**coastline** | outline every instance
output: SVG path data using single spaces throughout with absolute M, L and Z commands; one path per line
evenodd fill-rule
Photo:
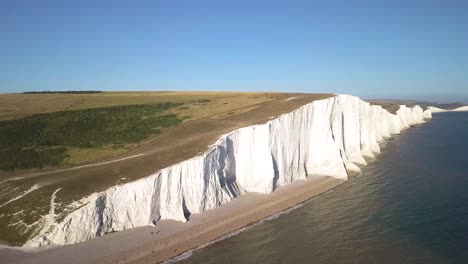
M 186 252 L 250 225 L 302 203 L 313 197 L 327 192 L 355 176 L 350 170 L 359 170 L 357 164 L 365 164 L 364 156 L 369 153 L 380 153 L 379 146 L 391 135 L 423 121 L 422 113 L 407 108 L 403 108 L 406 112 L 391 118 L 383 129 L 370 125 L 369 138 L 364 138 L 356 131 L 362 131 L 362 127 L 349 126 L 355 123 L 346 123 L 344 115 L 339 118 L 332 118 L 329 130 L 325 129 L 324 139 L 331 140 L 335 143 L 329 146 L 333 152 L 331 158 L 340 167 L 330 166 L 329 176 L 311 176 L 306 180 L 301 179 L 302 174 L 294 175 L 293 181 L 276 189 L 271 193 L 261 193 L 252 188 L 245 193 L 235 195 L 233 200 L 218 207 L 192 214 L 188 222 L 172 220 L 156 220 L 153 227 L 150 222 L 143 225 L 92 239 L 95 234 L 91 233 L 83 237 L 90 240 L 80 243 L 54 247 L 45 247 L 40 249 L 14 248 L 0 249 L 0 257 L 8 263 L 63 263 L 64 259 L 69 263 L 137 263 L 160 262 L 174 257 Z M 295 125 L 312 125 L 304 120 L 298 124 L 293 117 L 302 117 L 304 110 L 314 110 L 314 105 L 310 105 L 282 117 L 274 122 L 281 129 L 286 121 L 293 121 Z M 379 108 L 372 107 L 368 122 L 374 125 L 378 115 L 389 113 Z M 133 197 L 132 193 L 141 193 L 148 184 L 142 181 L 137 184 L 143 185 L 124 193 L 128 197 Z M 334 100 L 318 102 L 318 110 L 326 106 L 329 111 L 334 110 L 335 104 Z M 352 100 L 361 102 L 359 98 L 340 96 L 336 100 Z M 323 172 L 323 166 L 318 165 L 306 171 Z M 346 148 L 351 159 L 345 159 L 339 154 Z M 131 210 L 136 204 L 128 204 L 119 200 L 126 209 Z M 364 151 L 358 143 L 363 141 L 369 144 Z M 262 170 L 258 170 L 251 174 L 255 177 L 262 176 Z M 395 119 L 399 117 L 396 129 L 390 126 Z M 144 218 L 139 210 L 133 219 Z M 326 125 L 328 115 L 335 116 L 330 112 L 323 116 Z M 62 230 L 57 222 L 53 227 L 57 230 Z M 330 160 L 320 155 L 328 166 Z M 256 129 L 248 127 L 243 129 L 249 132 Z M 358 141 L 345 141 L 345 136 Z M 293 131 L 301 131 L 307 127 L 299 127 Z M 296 140 L 300 141 L 303 135 L 299 134 Z M 342 113 L 341 105 L 335 110 Z M 358 155 L 352 151 L 359 147 Z M 115 198 L 112 191 L 108 194 L 113 199 Z M 277 130 L 288 134 L 289 130 Z M 79 211 L 76 216 L 83 220 Z M 335 132 L 341 140 L 336 141 Z M 323 139 L 313 137 L 320 143 Z M 422 116 L 416 117 L 414 111 Z M 251 157 L 260 158 L 256 154 Z M 286 143 L 281 141 L 279 146 Z M 276 161 L 283 161 L 277 157 Z M 253 186 L 246 185 L 249 189 Z M 183 201 L 181 207 L 185 206 Z
M 69 263 L 158 263 L 170 259 L 238 230 L 249 226 L 261 220 L 286 210 L 319 195 L 323 194 L 342 184 L 346 181 L 326 176 L 318 176 L 305 180 L 300 180 L 279 188 L 271 194 L 249 193 L 241 196 L 231 202 L 214 209 L 192 216 L 188 222 L 183 223 L 172 220 L 165 220 L 158 222 L 156 226 L 148 226 L 130 229 L 106 235 L 101 237 L 77 244 L 54 247 L 43 249 L 24 250 L 6 247 L 0 249 L 0 256 L 7 263 L 61 263 L 65 260 Z

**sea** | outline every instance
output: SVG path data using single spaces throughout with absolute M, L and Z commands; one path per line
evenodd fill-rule
M 332 190 L 308 201 L 282 214 L 263 220 L 256 224 L 217 241 L 186 253 L 172 260 L 182 263 L 385 263 L 468 263 L 468 112 L 434 113 L 432 121 L 414 127 L 387 141 L 377 159 L 364 168 L 361 174 Z

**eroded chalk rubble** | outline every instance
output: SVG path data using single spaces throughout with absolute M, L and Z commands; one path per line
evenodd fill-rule
M 385 138 L 398 133 L 414 124 L 423 123 L 425 118 L 431 118 L 431 111 L 424 111 L 418 106 L 411 108 L 402 105 L 395 116 L 379 106 L 369 104 L 356 97 L 347 95 L 338 95 L 329 99 L 314 101 L 295 110 L 263 124 L 241 128 L 223 136 L 203 154 L 165 168 L 139 180 L 110 188 L 103 192 L 94 194 L 76 203 L 80 206 L 60 221 L 46 224 L 39 234 L 28 241 L 27 246 L 41 246 L 51 244 L 61 245 L 85 241 L 110 232 L 146 225 L 151 225 L 162 219 L 185 221 L 187 216 L 215 208 L 247 192 L 270 193 L 278 187 L 316 175 L 326 175 L 341 179 L 347 179 L 349 174 L 361 171 L 357 165 L 366 165 L 364 156 L 371 157 L 380 152 L 379 143 Z

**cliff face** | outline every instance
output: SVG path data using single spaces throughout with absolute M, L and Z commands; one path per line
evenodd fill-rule
M 364 156 L 371 157 L 380 152 L 379 143 L 387 137 L 431 117 L 431 111 L 424 112 L 419 106 L 411 108 L 401 106 L 396 115 L 391 114 L 379 106 L 374 106 L 350 95 L 339 95 L 332 98 L 311 102 L 290 113 L 285 114 L 264 124 L 241 128 L 223 136 L 203 154 L 173 165 L 137 181 L 110 188 L 103 192 L 94 194 L 76 203 L 76 209 L 67 215 L 60 222 L 48 222 L 37 236 L 29 240 L 27 245 L 36 246 L 51 244 L 67 244 L 81 242 L 114 231 L 152 224 L 162 219 L 173 219 L 179 221 L 186 221 L 189 215 L 215 208 L 247 192 L 269 193 L 281 186 L 316 175 L 326 175 L 341 179 L 347 179 L 349 173 L 361 171 L 357 164 L 366 165 Z
M 468 110 L 468 106 L 464 106 L 457 108 L 450 111 L 457 112 L 467 112 Z

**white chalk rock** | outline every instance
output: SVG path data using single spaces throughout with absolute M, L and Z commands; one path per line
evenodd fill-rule
M 428 109 L 424 111 L 423 114 L 424 119 L 430 119 L 432 118 L 432 114 L 431 110 Z
M 429 106 L 428 109 L 432 113 L 446 112 L 447 110 L 431 106 Z
M 464 107 L 460 107 L 452 110 L 450 111 L 457 112 L 464 112 L 468 111 L 468 106 L 462 106 Z

